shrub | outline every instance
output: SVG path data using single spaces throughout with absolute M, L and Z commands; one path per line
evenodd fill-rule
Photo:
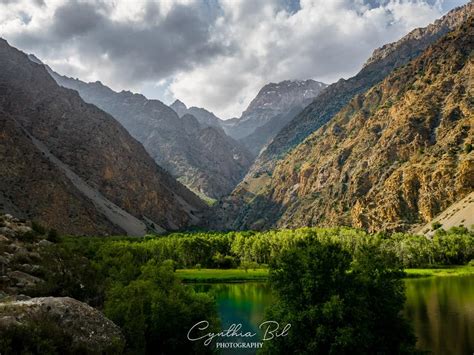
M 431 226 L 432 226 L 432 230 L 436 230 L 442 227 L 442 224 L 438 221 L 434 222 L 433 222 Z

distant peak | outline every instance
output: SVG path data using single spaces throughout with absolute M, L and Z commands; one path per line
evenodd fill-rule
M 187 107 L 181 100 L 177 99 L 172 103 L 174 104 L 171 104 L 171 107 L 178 107 L 182 108 L 187 109 Z
M 181 101 L 178 99 L 177 98 L 170 106 L 171 109 L 176 112 L 176 114 L 180 117 L 187 113 L 188 109 L 186 105 Z

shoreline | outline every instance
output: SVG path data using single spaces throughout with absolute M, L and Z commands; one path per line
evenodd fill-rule
M 206 269 L 176 269 L 175 274 L 185 283 L 230 283 L 253 282 L 261 282 L 268 280 L 268 269 L 250 269 L 246 271 L 243 269 Z M 428 268 L 410 268 L 405 270 L 406 275 L 404 279 L 422 278 L 441 277 L 460 276 L 474 275 L 474 266 L 464 265 L 456 265 L 454 266 L 447 266 Z

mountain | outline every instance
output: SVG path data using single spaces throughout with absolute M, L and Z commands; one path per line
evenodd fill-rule
M 186 114 L 193 115 L 197 119 L 201 125 L 205 126 L 222 128 L 223 122 L 221 119 L 216 116 L 211 112 L 203 108 L 193 107 L 188 108 L 184 103 L 177 99 L 170 107 L 177 113 L 180 118 Z
M 266 183 L 257 194 L 252 195 L 240 185 L 241 193 L 233 196 L 246 199 L 247 204 L 238 211 L 237 219 L 231 212 L 229 219 L 235 220 L 234 225 L 241 228 L 298 227 L 312 225 L 349 225 L 373 231 L 386 230 L 390 231 L 405 230 L 427 223 L 445 209 L 474 191 L 474 152 L 472 148 L 474 133 L 474 88 L 473 83 L 474 15 L 459 27 L 430 46 L 417 58 L 392 72 L 388 77 L 362 94 L 358 94 L 328 123 L 313 133 L 277 164 L 271 176 L 266 176 Z M 220 208 L 232 211 L 233 206 L 227 201 Z
M 43 66 L 33 62 L 23 53 L 12 47 L 4 40 L 0 38 L 0 210 L 7 213 L 12 212 L 24 218 L 29 218 L 66 234 L 118 234 L 143 235 L 148 228 L 157 231 L 180 229 L 198 222 L 200 212 L 206 208 L 203 202 L 158 166 L 150 157 L 145 150 L 113 117 L 94 106 L 84 102 L 76 92 L 57 85 Z
M 234 138 L 242 141 L 253 153 L 258 153 L 264 144 L 268 142 L 279 129 L 291 119 L 296 112 L 302 109 L 314 99 L 327 85 L 323 83 L 312 80 L 298 81 L 300 80 L 288 80 L 277 83 L 271 83 L 264 86 L 242 114 L 240 118 L 224 121 L 224 128 L 228 134 Z M 259 139 L 250 139 L 246 142 L 245 138 L 253 134 L 260 127 L 269 125 L 259 133 Z M 272 129 L 267 128 L 272 126 L 274 122 L 280 122 Z
M 211 198 L 218 198 L 231 192 L 245 174 L 252 161 L 252 155 L 237 142 L 226 135 L 222 128 L 201 124 L 197 118 L 188 114 L 180 118 L 170 107 L 157 100 L 150 100 L 139 94 L 134 94 L 128 91 L 116 92 L 99 82 L 87 83 L 60 75 L 50 70 L 50 73 L 59 85 L 77 91 L 84 101 L 93 104 L 110 114 L 124 126 L 134 138 L 141 142 L 147 151 L 156 162 L 193 191 Z
M 433 235 L 438 228 L 442 228 L 448 230 L 453 227 L 459 227 L 463 226 L 468 228 L 474 226 L 474 192 L 471 192 L 469 195 L 451 205 L 442 212 L 427 224 L 414 231 L 418 233 L 426 235 Z
M 432 43 L 466 20 L 468 16 L 474 12 L 474 4 L 472 1 L 462 7 L 454 9 L 443 17 L 427 27 L 414 30 L 398 41 L 376 50 L 360 72 L 355 76 L 347 80 L 342 79 L 326 88 L 320 95 L 278 133 L 272 141 L 260 155 L 249 170 L 248 179 L 254 178 L 258 175 L 271 174 L 277 161 L 282 158 L 290 151 L 307 137 L 327 122 L 356 95 L 364 92 L 377 83 L 381 81 L 396 68 L 401 67 L 417 56 Z

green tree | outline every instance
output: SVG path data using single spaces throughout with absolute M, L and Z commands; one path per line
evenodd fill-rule
M 338 244 L 328 241 L 323 243 L 312 237 L 299 242 L 292 248 L 282 253 L 270 266 L 270 282 L 276 293 L 278 300 L 268 311 L 268 319 L 278 321 L 280 325 L 291 324 L 288 336 L 274 339 L 265 342 L 263 353 L 274 354 L 290 353 L 313 354 L 370 354 L 374 353 L 383 354 L 408 353 L 413 350 L 415 339 L 407 323 L 400 315 L 404 300 L 404 287 L 401 279 L 403 272 L 393 256 L 381 253 L 377 244 L 360 247 L 353 257 Z
M 191 326 L 202 320 L 208 320 L 215 330 L 218 324 L 217 312 L 213 298 L 207 294 L 195 293 L 192 288 L 182 285 L 173 273 L 173 262 L 166 261 L 160 264 L 152 259 L 142 267 L 140 276 L 126 285 L 119 282 L 114 283 L 107 294 L 105 305 L 105 314 L 122 329 L 126 338 L 128 352 L 136 354 L 167 354 L 206 353 L 212 350 L 197 342 L 186 341 L 186 335 Z

